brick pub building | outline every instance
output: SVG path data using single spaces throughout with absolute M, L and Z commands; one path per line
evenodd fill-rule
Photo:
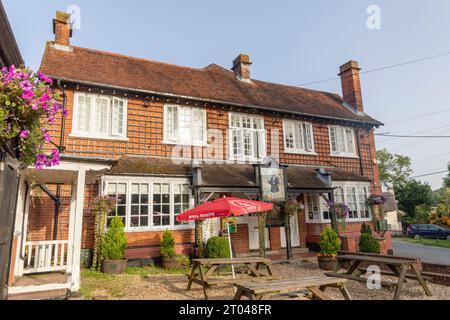
M 55 40 L 47 42 L 40 70 L 55 80 L 54 85 L 60 91 L 69 114 L 65 121 L 59 119 L 52 129 L 52 141 L 64 148 L 61 165 L 39 171 L 29 168 L 22 178 L 18 196 L 24 201 L 18 206 L 16 221 L 16 253 L 9 293 L 19 295 L 28 290 L 16 282 L 27 273 L 63 271 L 68 275 L 67 281 L 33 290 L 78 289 L 80 261 L 86 258 L 94 240 L 94 217 L 89 208 L 91 200 L 100 193 L 117 197 L 116 214 L 123 218 L 128 239 L 127 258 L 135 262 L 157 260 L 162 231 L 169 229 L 174 233 L 177 252 L 192 253 L 195 241 L 194 223 L 176 223 L 176 216 L 199 203 L 225 196 L 258 199 L 260 192 L 259 166 L 276 163 L 286 169 L 287 197 L 296 199 L 305 206 L 291 221 L 291 243 L 296 255 L 317 249 L 320 232 L 331 223 L 324 196 L 333 194 L 335 200 L 350 205 L 351 211 L 343 235 L 350 239 L 357 239 L 362 222 L 373 225 L 372 212 L 366 201 L 371 192 L 381 192 L 380 187 L 373 130 L 382 124 L 365 113 L 362 98 L 358 62 L 352 61 L 340 66 L 343 96 L 257 80 L 251 77 L 251 63 L 248 55 L 240 54 L 233 62 L 231 70 L 212 64 L 200 69 L 179 66 L 74 46 L 71 42 L 72 33 L 68 14 L 57 13 L 54 23 Z M 233 249 L 237 255 L 259 254 L 257 216 L 238 217 L 237 233 L 233 234 Z M 281 256 L 286 243 L 284 227 L 270 227 L 265 234 L 268 255 Z M 203 223 L 203 240 L 220 233 L 220 220 L 210 220 Z M 42 261 L 28 258 L 32 255 L 43 255 Z M 348 249 L 354 249 L 354 241 L 346 241 Z M 60 204 L 55 211 L 55 195 Z M 41 185 L 45 191 L 30 185 Z

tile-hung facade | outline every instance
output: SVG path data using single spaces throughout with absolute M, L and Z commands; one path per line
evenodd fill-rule
M 63 168 L 86 166 L 84 192 L 80 249 L 88 249 L 93 247 L 93 216 L 89 209 L 89 201 L 98 194 L 113 195 L 117 200 L 115 213 L 124 219 L 128 241 L 127 258 L 132 259 L 148 259 L 158 257 L 161 234 L 166 228 L 173 231 L 179 252 L 192 252 L 194 240 L 194 227 L 192 223 L 178 223 L 176 216 L 198 203 L 228 195 L 256 199 L 259 194 L 258 178 L 255 173 L 255 166 L 270 158 L 287 167 L 288 196 L 303 202 L 305 209 L 292 218 L 292 245 L 299 248 L 313 248 L 317 245 L 320 233 L 331 221 L 323 194 L 333 193 L 336 200 L 347 203 L 351 209 L 347 233 L 358 233 L 362 222 L 372 222 L 372 214 L 366 203 L 369 192 L 380 190 L 373 130 L 382 124 L 365 114 L 362 102 L 358 64 L 352 60 L 340 67 L 343 96 L 251 79 L 249 56 L 241 54 L 235 59 L 231 71 L 214 64 L 201 69 L 183 67 L 74 46 L 70 42 L 70 26 L 65 19 L 55 19 L 56 40 L 46 44 L 41 71 L 55 79 L 55 86 L 64 93 L 64 100 L 69 114 L 64 123 L 58 121 L 52 129 L 53 142 L 64 146 Z M 30 206 L 27 240 L 46 240 L 54 222 L 47 198 L 41 197 Z M 234 249 L 239 255 L 258 250 L 257 220 L 254 216 L 238 218 L 238 232 L 233 235 Z M 267 245 L 269 252 L 277 252 L 287 244 L 282 226 L 267 229 Z M 219 221 L 212 220 L 204 222 L 203 233 L 205 239 L 220 232 Z M 67 219 L 69 206 L 64 206 L 58 220 L 60 232 L 58 237 L 67 237 Z M 69 198 L 73 187 L 65 185 L 64 191 Z M 102 169 L 90 168 L 93 163 Z M 52 180 L 48 177 L 46 183 L 51 186 Z

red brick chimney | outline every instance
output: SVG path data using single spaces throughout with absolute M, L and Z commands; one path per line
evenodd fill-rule
M 244 54 L 240 54 L 233 62 L 233 66 L 232 69 L 235 74 L 239 79 L 243 81 L 249 82 L 251 81 L 250 74 L 250 67 L 252 63 L 251 63 L 248 55 Z
M 53 31 L 55 35 L 55 44 L 56 44 L 64 46 L 70 46 L 70 39 L 72 36 L 72 27 L 70 21 L 70 14 L 65 12 L 57 11 L 56 13 L 56 17 L 53 21 Z
M 360 77 L 360 69 L 357 61 L 350 61 L 340 67 L 340 73 L 342 88 L 343 98 L 344 102 L 354 109 L 355 111 L 364 112 L 362 97 Z

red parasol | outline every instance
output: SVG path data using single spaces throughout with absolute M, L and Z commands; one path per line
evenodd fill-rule
M 231 216 L 237 216 L 259 212 L 272 210 L 274 204 L 265 202 L 249 200 L 231 197 L 226 197 L 203 204 L 193 209 L 183 213 L 177 216 L 177 221 L 184 221 L 201 220 L 213 218 L 221 218 Z

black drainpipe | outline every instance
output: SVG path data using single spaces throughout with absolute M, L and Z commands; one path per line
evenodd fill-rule
M 62 153 L 65 151 L 64 134 L 65 136 L 65 118 L 62 114 L 61 123 L 60 142 L 59 148 L 59 152 Z M 61 81 L 59 80 L 57 80 L 57 85 L 60 90 L 61 90 L 63 99 L 63 110 L 66 110 L 67 104 L 67 97 L 66 93 L 64 89 L 61 85 Z
M 61 205 L 61 189 L 60 185 L 57 185 L 56 194 L 56 198 L 54 202 L 55 207 L 54 216 L 54 221 L 53 236 L 53 240 L 57 240 L 58 228 L 58 224 L 59 216 Z

